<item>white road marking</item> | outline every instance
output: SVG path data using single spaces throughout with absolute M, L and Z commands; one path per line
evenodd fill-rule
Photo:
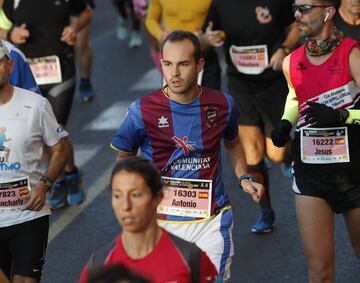
M 130 90 L 133 91 L 145 90 L 150 91 L 155 90 L 161 88 L 162 84 L 162 77 L 159 72 L 157 68 L 154 67 L 145 73 L 134 85 L 130 87 Z
M 87 196 L 85 202 L 79 206 L 72 206 L 67 208 L 55 221 L 51 223 L 50 228 L 48 240 L 49 243 L 65 229 L 84 209 L 93 202 L 100 193 L 106 189 L 110 178 L 111 171 L 113 167 L 113 163 L 110 166 L 106 168 L 103 174 L 98 178 L 96 180 L 87 190 Z
M 93 47 L 98 43 L 104 41 L 104 39 L 111 36 L 111 35 L 115 36 L 115 27 L 114 30 L 109 30 L 100 34 L 100 35 L 91 39 L 91 43 Z
M 74 145 L 75 161 L 76 165 L 81 168 L 82 167 L 93 158 L 100 149 L 103 146 L 99 145 L 94 145 L 76 144 Z
M 113 130 L 118 129 L 119 126 L 122 120 L 125 116 L 127 111 L 127 108 L 131 101 L 118 101 L 110 107 L 104 110 L 97 118 L 88 124 L 83 128 L 86 130 Z

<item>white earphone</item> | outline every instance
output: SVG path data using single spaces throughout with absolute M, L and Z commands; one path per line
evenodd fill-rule
M 326 22 L 329 16 L 329 12 L 328 11 L 324 20 L 324 22 Z

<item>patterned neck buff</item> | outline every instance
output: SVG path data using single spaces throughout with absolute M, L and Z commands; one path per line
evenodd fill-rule
M 315 39 L 311 39 L 307 37 L 305 39 L 305 43 L 306 49 L 311 56 L 319 56 L 330 53 L 331 52 L 338 46 L 339 46 L 342 41 L 344 37 L 343 33 L 340 31 L 338 31 L 335 26 L 331 35 L 328 39 L 323 40 Z

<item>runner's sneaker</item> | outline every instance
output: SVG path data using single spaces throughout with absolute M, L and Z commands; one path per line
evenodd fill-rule
M 51 207 L 51 208 L 56 209 L 60 208 L 66 205 L 66 197 L 67 193 L 66 184 L 65 180 L 61 180 L 63 181 L 58 181 L 54 182 L 49 192 L 48 197 L 48 201 Z
M 265 156 L 264 159 L 265 166 L 267 169 L 271 169 L 272 167 L 272 161 Z
M 66 173 L 65 178 L 66 182 L 67 194 L 67 200 L 70 205 L 78 205 L 82 203 L 85 199 L 85 193 L 83 188 L 82 187 L 82 177 L 77 168 L 74 172 L 70 173 Z
M 125 39 L 128 35 L 127 27 L 126 26 L 126 22 L 124 18 L 120 16 L 118 18 L 117 28 L 116 26 L 116 32 L 117 38 L 121 40 Z
M 140 47 L 142 44 L 142 40 L 141 35 L 139 31 L 132 31 L 130 36 L 129 47 L 131 48 Z
M 251 231 L 254 233 L 268 233 L 272 231 L 275 226 L 275 215 L 273 211 L 269 213 L 261 213 L 257 221 L 254 225 L 251 226 Z
M 80 82 L 80 86 L 79 90 L 80 92 L 81 101 L 85 103 L 92 101 L 94 97 L 93 89 L 89 79 L 81 79 Z
M 280 168 L 281 168 L 281 172 L 285 177 L 292 178 L 293 176 L 293 170 L 291 164 L 281 163 Z

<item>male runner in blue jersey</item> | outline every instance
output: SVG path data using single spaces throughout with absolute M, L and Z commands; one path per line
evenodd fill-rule
M 238 113 L 231 97 L 218 91 L 197 86 L 197 78 L 204 65 L 200 43 L 196 36 L 189 32 L 181 31 L 171 32 L 163 43 L 161 50 L 163 74 L 167 84 L 163 89 L 152 93 L 137 100 L 130 106 L 127 113 L 111 143 L 111 147 L 119 152 L 120 159 L 136 154 L 139 147 L 144 158 L 152 161 L 162 174 L 164 182 L 167 186 L 164 199 L 158 208 L 161 226 L 172 233 L 190 242 L 194 242 L 206 252 L 216 267 L 224 283 L 229 280 L 231 259 L 234 252 L 231 232 L 233 223 L 232 210 L 223 184 L 220 152 L 222 139 L 242 188 L 253 197 L 254 201 L 259 202 L 264 189 L 261 185 L 253 182 L 247 172 L 245 156 L 238 137 L 237 117 Z

